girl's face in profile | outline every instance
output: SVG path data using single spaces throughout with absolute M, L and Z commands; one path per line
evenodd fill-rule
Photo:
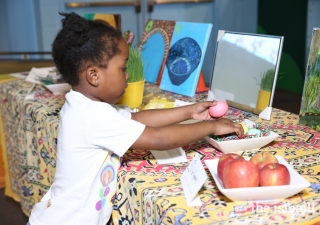
M 102 76 L 99 76 L 99 95 L 101 100 L 110 104 L 117 104 L 120 99 L 124 93 L 124 91 L 127 86 L 127 82 L 128 74 L 126 70 L 126 64 L 128 59 L 129 53 L 129 49 L 127 44 L 124 39 L 121 39 L 118 44 L 121 52 L 120 54 L 115 56 L 108 62 L 108 66 L 106 69 L 102 69 Z

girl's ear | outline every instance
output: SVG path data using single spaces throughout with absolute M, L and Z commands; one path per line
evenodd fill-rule
M 86 78 L 89 84 L 95 87 L 98 87 L 99 85 L 99 80 L 98 69 L 95 67 L 91 67 L 87 69 L 86 74 Z

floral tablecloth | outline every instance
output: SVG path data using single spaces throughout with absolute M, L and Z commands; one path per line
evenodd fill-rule
M 4 133 L 3 129 L 1 115 L 0 118 L 0 188 L 4 188 L 5 184 L 5 164 L 7 161 L 3 159 L 5 158 L 3 154 L 4 151 L 5 153 L 5 146 L 3 146 L 5 142 L 4 141 L 4 137 L 3 133 Z M 0 83 L 12 80 L 16 79 L 8 74 L 1 74 L 0 77 Z
M 115 224 L 241 224 L 314 224 L 320 220 L 320 133 L 298 123 L 298 116 L 294 114 L 273 108 L 271 120 L 267 121 L 253 115 L 234 109 L 230 108 L 227 115 L 230 119 L 246 118 L 256 123 L 270 124 L 273 131 L 280 135 L 277 139 L 258 151 L 268 151 L 283 157 L 306 179 L 311 183 L 310 187 L 292 197 L 280 201 L 274 200 L 258 202 L 232 202 L 219 192 L 210 173 L 204 164 L 208 177 L 199 194 L 202 203 L 201 207 L 191 207 L 187 206 L 180 180 L 181 175 L 188 165 L 188 163 L 180 163 L 168 165 L 159 165 L 149 150 L 128 150 L 122 159 L 122 165 L 118 173 L 117 194 L 114 199 L 114 207 L 113 218 Z M 0 84 L 0 108 L 2 113 L 9 181 L 6 185 L 7 195 L 19 200 L 25 214 L 29 215 L 34 204 L 40 200 L 52 183 L 55 171 L 56 161 L 56 150 L 59 112 L 65 100 L 63 95 L 55 96 L 39 85 L 36 89 L 37 93 L 34 99 L 24 100 L 31 84 L 23 80 L 16 80 Z M 195 155 L 199 155 L 202 161 L 219 157 L 223 154 L 205 141 L 201 139 L 184 147 L 189 163 Z M 195 98 L 190 98 L 159 90 L 156 85 L 146 84 L 146 93 L 161 93 L 178 100 L 193 102 L 205 100 L 207 94 L 197 94 Z M 280 206 L 287 207 L 308 206 L 305 211 L 258 211 L 262 206 L 267 206 L 273 209 Z M 258 152 L 257 150 L 240 152 L 244 157 L 249 157 Z
M 46 192 L 52 183 L 56 165 L 55 159 L 56 157 L 56 152 L 58 124 L 58 118 L 59 112 L 65 100 L 64 95 L 55 96 L 41 86 L 37 86 L 34 91 L 37 93 L 34 99 L 28 100 L 24 100 L 32 84 L 22 79 L 16 80 L 0 84 L 0 106 L 2 117 L 5 143 L 7 164 L 7 181 L 5 185 L 5 194 L 20 202 L 24 213 L 29 216 L 34 204 L 39 201 Z

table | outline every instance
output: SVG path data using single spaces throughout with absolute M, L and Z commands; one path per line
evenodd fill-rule
M 267 122 L 256 116 L 231 108 L 228 112 L 227 116 L 232 119 L 244 117 L 257 123 L 267 123 L 271 125 L 272 130 L 280 135 L 275 141 L 264 147 L 260 151 L 268 151 L 283 157 L 306 179 L 310 182 L 311 186 L 300 193 L 282 201 L 246 202 L 231 202 L 219 192 L 210 173 L 206 168 L 208 178 L 199 194 L 202 203 L 200 207 L 187 207 L 180 180 L 181 175 L 189 163 L 180 163 L 169 165 L 158 165 L 149 150 L 130 150 L 123 156 L 122 163 L 118 173 L 117 195 L 114 199 L 114 209 L 113 216 L 115 224 L 251 224 L 268 224 L 272 221 L 278 224 L 304 224 L 314 224 L 320 220 L 320 141 L 320 133 L 298 123 L 298 115 L 273 108 L 271 120 Z M 6 184 L 6 190 L 11 189 L 20 202 L 24 213 L 29 216 L 34 204 L 39 201 L 50 186 L 54 177 L 59 111 L 64 102 L 64 95 L 54 96 L 42 87 L 37 85 L 37 94 L 35 99 L 25 100 L 26 93 L 31 84 L 23 80 L 15 80 L 0 84 L 0 92 L 1 108 L 6 148 L 6 154 L 9 171 L 10 184 Z M 189 162 L 197 153 L 202 161 L 219 157 L 223 154 L 211 146 L 205 140 L 201 139 L 184 147 Z M 276 206 L 281 205 L 296 206 L 306 204 L 312 206 L 314 211 L 303 213 L 269 212 L 254 212 L 261 205 Z M 195 102 L 207 99 L 205 94 L 197 94 L 195 98 L 190 98 L 159 90 L 156 85 L 146 84 L 146 92 L 151 93 L 162 93 L 183 101 Z M 248 158 L 259 151 L 244 151 L 239 154 Z
M 2 148 L 2 143 L 4 143 L 4 137 L 3 133 L 4 133 L 3 129 L 1 115 L 0 118 L 0 188 L 4 188 L 5 184 L 5 166 L 6 160 L 3 160 L 3 158 L 4 158 L 2 153 L 4 150 Z M 10 76 L 7 74 L 3 74 L 1 75 L 0 76 L 0 83 L 3 82 L 9 81 L 15 79 L 14 77 Z
M 58 124 L 58 117 L 60 109 L 65 100 L 64 95 L 55 96 L 41 86 L 37 86 L 35 90 L 36 92 L 35 98 L 30 100 L 24 100 L 32 84 L 22 79 L 1 83 L 0 89 L 1 111 L 4 131 L 7 165 L 7 181 L 5 185 L 5 194 L 20 202 L 24 213 L 29 216 L 34 204 L 40 200 L 49 188 L 52 182 L 55 171 L 55 165 Z

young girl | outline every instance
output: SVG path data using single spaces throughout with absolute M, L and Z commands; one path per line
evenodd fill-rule
M 112 210 L 111 198 L 116 193 L 116 175 L 119 165 L 119 159 L 129 148 L 136 149 L 149 149 L 166 150 L 183 146 L 211 134 L 219 135 L 236 132 L 239 136 L 243 135 L 242 126 L 227 119 L 212 120 L 208 112 L 208 108 L 215 105 L 215 102 L 202 102 L 178 108 L 146 110 L 132 114 L 115 106 L 123 94 L 127 85 L 126 81 L 129 75 L 126 71 L 126 64 L 129 53 L 128 46 L 123 38 L 121 32 L 101 22 L 87 20 L 74 13 L 63 13 L 62 28 L 57 35 L 52 45 L 53 59 L 58 70 L 66 81 L 72 86 L 72 90 L 66 95 L 66 100 L 60 112 L 57 158 L 57 165 L 54 182 L 49 190 L 40 202 L 35 205 L 29 220 L 31 225 L 63 224 L 82 225 L 106 224 L 110 218 Z M 189 119 L 206 120 L 201 122 L 190 124 L 176 124 Z M 100 201 L 104 196 L 107 202 Z

